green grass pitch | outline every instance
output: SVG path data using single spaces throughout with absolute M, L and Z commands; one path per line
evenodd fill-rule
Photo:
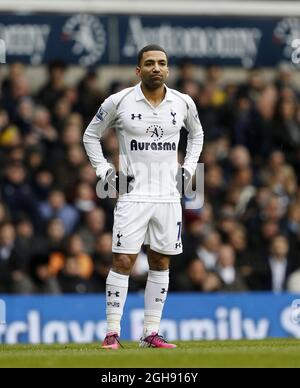
M 138 348 L 138 344 L 133 342 L 123 342 L 124 348 L 119 350 L 105 350 L 100 348 L 100 344 L 87 344 L 21 345 L 0 345 L 0 367 L 94 367 L 98 368 L 133 367 L 155 368 L 170 367 L 176 368 L 185 367 L 197 368 L 208 367 L 300 367 L 300 340 L 290 339 L 270 339 L 258 341 L 178 341 L 176 349 L 144 349 Z

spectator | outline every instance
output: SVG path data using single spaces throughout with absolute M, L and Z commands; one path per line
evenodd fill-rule
M 89 291 L 89 283 L 87 279 L 81 276 L 80 271 L 80 266 L 76 258 L 72 256 L 68 256 L 65 261 L 64 266 L 62 270 L 58 275 L 58 279 L 61 289 L 63 293 L 74 293 L 83 294 Z
M 223 285 L 222 287 L 223 291 L 245 291 L 247 288 L 245 283 L 241 275 L 236 267 L 236 258 L 234 249 L 229 245 L 222 245 L 219 250 L 217 266 L 216 267 L 216 271 L 222 281 Z
M 50 258 L 47 254 L 41 253 L 32 255 L 31 270 L 31 274 L 34 284 L 35 292 L 42 294 L 61 294 L 61 289 L 57 279 L 56 274 L 52 270 L 49 262 Z
M 79 233 L 82 238 L 87 252 L 90 254 L 92 253 L 98 236 L 102 234 L 105 230 L 106 218 L 105 211 L 101 208 L 98 207 L 93 209 L 86 213 L 84 217 L 84 221 L 80 229 L 79 228 Z
M 65 193 L 70 194 L 76 185 L 78 181 L 78 170 L 87 162 L 86 155 L 82 148 L 78 143 L 69 147 L 66 151 L 65 159 L 60 161 L 60 171 L 56 173 L 56 182 L 57 186 L 61 188 Z
M 53 251 L 49 256 L 49 265 L 50 273 L 55 276 L 63 269 L 68 258 L 73 258 L 77 262 L 76 266 L 79 274 L 82 278 L 87 279 L 91 277 L 93 270 L 93 263 L 91 257 L 85 253 L 84 248 L 83 242 L 79 234 L 73 234 L 66 239 L 64 246 L 58 250 Z
M 230 232 L 228 241 L 230 245 L 235 250 L 237 267 L 239 267 L 250 254 L 249 250 L 248 249 L 248 243 L 247 232 L 246 228 L 239 224 L 235 229 Z
M 112 263 L 112 250 L 111 252 L 112 244 L 112 238 L 111 233 L 104 233 L 98 237 L 95 244 L 95 248 L 92 256 L 94 264 L 94 272 L 92 278 L 92 287 L 94 292 L 105 292 L 106 283 L 106 279 L 111 267 Z
M 29 276 L 28 265 L 29 257 L 29 249 L 17 242 L 15 230 L 12 224 L 7 223 L 0 226 L 0 292 L 8 293 L 12 292 L 25 294 L 33 292 L 33 286 Z
M 9 220 L 9 216 L 6 208 L 3 202 L 0 201 L 0 225 L 8 221 Z
M 97 76 L 96 72 L 91 69 L 85 75 L 78 85 L 78 95 L 79 93 L 78 109 L 79 111 L 85 119 L 86 126 L 91 120 L 95 114 L 101 104 L 104 100 L 104 96 L 102 92 L 98 87 Z
M 298 237 L 300 234 L 300 207 L 298 202 L 295 202 L 289 206 L 287 216 L 285 222 L 285 231 L 288 233 L 292 247 L 293 250 L 297 251 L 298 249 Z
M 282 148 L 288 152 L 295 152 L 299 149 L 300 143 L 300 126 L 296 119 L 296 110 L 297 106 L 294 98 L 287 99 L 283 99 L 278 102 L 277 111 L 276 123 L 274 126 L 274 142 L 276 146 Z
M 177 79 L 175 85 L 175 89 L 178 89 L 183 91 L 187 83 L 195 83 L 197 86 L 196 73 L 196 67 L 193 62 L 188 59 L 183 59 L 178 65 L 178 72 Z M 192 95 L 195 96 L 195 94 Z
M 0 292 L 5 293 L 11 292 L 12 284 L 11 266 L 12 256 L 13 252 L 15 235 L 13 226 L 10 224 L 5 224 L 0 227 Z
M 12 92 L 12 89 L 13 85 L 16 81 L 17 80 L 25 75 L 25 68 L 23 64 L 19 62 L 14 62 L 16 63 L 12 63 L 9 67 L 9 71 L 8 75 L 2 82 L 1 88 L 2 90 L 2 94 L 3 94 L 10 97 Z
M 57 101 L 63 94 L 65 90 L 65 76 L 66 66 L 63 62 L 57 61 L 53 61 L 55 62 L 50 63 L 48 69 L 48 74 L 49 78 L 47 83 L 42 88 L 39 92 L 36 99 L 44 105 L 48 107 L 52 110 L 54 106 Z
M 7 166 L 5 170 L 5 176 L 1 183 L 0 190 L 3 200 L 6 204 L 13 222 L 17 221 L 25 215 L 32 221 L 37 231 L 40 226 L 40 217 L 36 207 L 36 201 L 34 193 L 30 184 L 27 180 L 25 167 L 18 163 L 12 163 Z
M 54 176 L 48 169 L 40 167 L 42 168 L 38 169 L 32 178 L 32 186 L 35 193 L 36 197 L 39 202 L 45 202 L 49 196 L 49 195 L 54 183 Z
M 26 135 L 31 133 L 33 129 L 34 109 L 34 102 L 32 98 L 30 97 L 25 97 L 21 99 L 20 100 L 17 107 L 15 122 L 18 127 L 23 135 Z
M 223 242 L 224 241 L 228 241 L 230 234 L 234 232 L 236 229 L 238 224 L 237 219 L 234 208 L 230 205 L 224 205 L 221 209 L 219 215 L 217 219 L 217 223 L 218 231 L 222 237 Z
M 52 126 L 51 119 L 51 115 L 49 109 L 42 106 L 36 106 L 34 114 L 33 125 L 33 130 L 31 136 L 28 136 L 27 142 L 30 144 L 39 144 L 40 141 L 47 147 L 51 147 L 57 142 L 58 138 L 57 130 Z
M 210 168 L 206 170 L 205 180 L 204 185 L 205 183 L 205 194 L 215 210 L 219 208 L 223 202 L 225 191 L 225 182 L 222 168 L 218 165 L 215 165 L 210 167 Z
M 179 275 L 177 279 L 178 289 L 181 291 L 190 291 L 207 292 L 211 292 L 220 291 L 222 287 L 222 283 L 218 276 L 215 273 L 207 271 L 202 261 L 197 258 L 192 260 L 189 264 L 185 274 Z
M 204 265 L 207 270 L 214 270 L 216 266 L 217 262 L 218 255 L 221 244 L 221 239 L 219 233 L 213 230 L 209 231 L 204 235 L 202 243 L 198 248 L 196 251 L 198 258 L 202 261 Z
M 58 218 L 63 221 L 66 233 L 69 234 L 73 232 L 77 226 L 79 219 L 79 214 L 75 207 L 67 204 L 65 196 L 63 192 L 59 190 L 52 190 L 49 194 L 47 202 L 42 202 L 40 205 L 40 210 L 42 218 L 46 222 L 53 218 Z
M 74 258 L 77 262 L 78 272 L 81 277 L 85 279 L 89 279 L 93 272 L 93 262 L 90 256 L 85 253 L 85 247 L 82 239 L 79 234 L 74 234 L 69 237 L 66 246 L 66 250 L 65 250 L 67 258 L 70 257 Z
M 287 289 L 287 280 L 289 276 L 295 269 L 295 259 L 289 255 L 289 249 L 290 249 L 288 240 L 285 236 L 281 235 L 277 235 L 272 239 L 268 257 L 262 262 L 262 277 L 261 279 L 262 289 L 271 291 L 276 292 L 281 292 Z
M 84 215 L 92 210 L 96 207 L 96 197 L 94 189 L 89 184 L 84 182 L 80 182 L 77 186 L 76 193 L 74 200 L 74 205 L 77 210 Z
M 47 224 L 45 232 L 40 234 L 41 235 L 36 236 L 33 248 L 33 253 L 37 256 L 44 256 L 48 258 L 53 252 L 62 252 L 64 248 L 66 241 L 66 233 L 63 221 L 57 218 L 53 218 Z

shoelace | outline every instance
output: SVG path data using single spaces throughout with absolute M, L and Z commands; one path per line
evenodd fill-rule
M 168 343 L 167 342 L 163 337 L 163 336 L 156 334 L 157 335 L 153 335 L 151 341 L 149 343 L 149 347 L 151 346 L 154 340 L 154 339 L 158 338 L 159 341 L 164 343 Z
M 110 336 L 107 338 L 107 342 L 109 346 L 110 345 L 114 343 L 114 340 L 116 340 L 122 349 L 123 347 L 123 346 L 120 342 L 117 334 L 115 334 Z

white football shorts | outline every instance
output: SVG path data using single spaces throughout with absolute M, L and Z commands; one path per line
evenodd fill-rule
M 123 202 L 118 202 L 114 210 L 114 218 L 113 235 L 112 252 L 117 253 L 139 254 L 142 244 L 149 245 L 152 250 L 162 254 L 171 255 L 181 254 L 182 250 L 181 229 L 182 231 L 182 209 L 180 203 L 158 203 L 136 202 Z

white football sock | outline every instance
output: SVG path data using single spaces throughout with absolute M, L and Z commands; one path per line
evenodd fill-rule
M 107 327 L 107 332 L 117 332 L 120 337 L 120 330 L 121 332 L 120 324 L 123 313 L 124 305 L 127 297 L 129 276 L 117 273 L 111 270 L 108 275 L 106 282 L 106 305 Z
M 168 288 L 169 284 L 169 270 L 157 271 L 149 270 L 145 292 L 145 303 L 144 326 L 144 337 L 146 337 L 153 332 L 157 332 L 158 333 L 164 305 L 167 295 Z

